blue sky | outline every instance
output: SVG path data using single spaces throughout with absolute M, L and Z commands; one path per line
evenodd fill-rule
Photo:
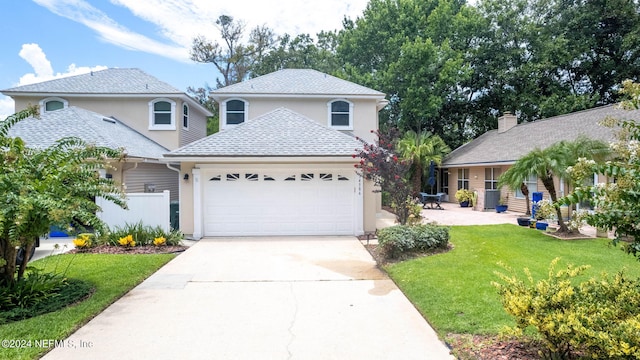
M 344 16 L 355 18 L 361 15 L 368 0 L 193 0 L 0 0 L 0 64 L 0 89 L 112 67 L 127 68 L 138 68 L 184 91 L 189 86 L 214 85 L 216 74 L 212 64 L 198 64 L 189 60 L 189 48 L 194 37 L 200 35 L 217 41 L 218 32 L 214 25 L 215 18 L 224 13 L 245 22 L 248 30 L 258 25 L 266 25 L 275 30 L 276 34 L 291 34 L 308 33 L 314 35 L 321 30 L 339 29 Z M 13 100 L 0 94 L 0 120 L 13 112 Z

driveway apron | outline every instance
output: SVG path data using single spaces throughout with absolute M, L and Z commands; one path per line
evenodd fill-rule
M 391 280 L 377 268 L 373 259 L 355 237 L 270 237 L 266 238 L 227 238 L 203 239 L 166 265 L 69 337 L 64 343 L 47 354 L 44 359 L 351 359 L 454 359 L 434 331 Z

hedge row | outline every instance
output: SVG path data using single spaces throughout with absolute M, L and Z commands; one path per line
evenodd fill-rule
M 395 258 L 406 252 L 423 251 L 447 247 L 449 239 L 449 228 L 435 225 L 424 224 L 415 226 L 397 225 L 379 230 L 377 235 L 379 244 L 383 255 L 387 258 Z

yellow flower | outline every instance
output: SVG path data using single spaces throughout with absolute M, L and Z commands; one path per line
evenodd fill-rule
M 73 244 L 78 248 L 84 248 L 89 246 L 89 242 L 87 238 L 80 237 L 73 240 Z
M 162 246 L 166 245 L 166 238 L 162 237 L 156 237 L 158 238 L 154 238 L 153 244 L 156 246 Z
M 136 244 L 134 240 L 133 239 L 132 235 L 128 235 L 125 237 L 123 237 L 119 239 L 119 244 L 124 247 L 134 247 Z

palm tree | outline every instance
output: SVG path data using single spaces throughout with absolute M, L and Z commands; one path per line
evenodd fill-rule
M 422 182 L 422 176 L 426 174 L 432 160 L 437 166 L 441 165 L 444 156 L 451 151 L 444 141 L 438 136 L 425 132 L 417 133 L 413 131 L 407 131 L 398 143 L 397 149 L 403 159 L 410 160 L 412 164 L 410 169 L 411 179 L 414 195 L 418 195 L 421 190 Z
M 608 145 L 601 141 L 589 139 L 585 137 L 581 137 L 573 141 L 562 141 L 554 144 L 544 149 L 535 149 L 517 160 L 515 164 L 502 174 L 499 181 L 499 185 L 506 185 L 512 189 L 516 187 L 520 187 L 524 179 L 532 174 L 539 178 L 550 195 L 553 204 L 557 202 L 557 195 L 554 182 L 554 176 L 561 178 L 566 178 L 566 171 L 568 167 L 574 165 L 580 157 L 588 158 L 598 161 L 603 161 L 609 152 Z M 568 232 L 569 230 L 562 218 L 560 207 L 555 206 L 559 227 L 558 232 Z

